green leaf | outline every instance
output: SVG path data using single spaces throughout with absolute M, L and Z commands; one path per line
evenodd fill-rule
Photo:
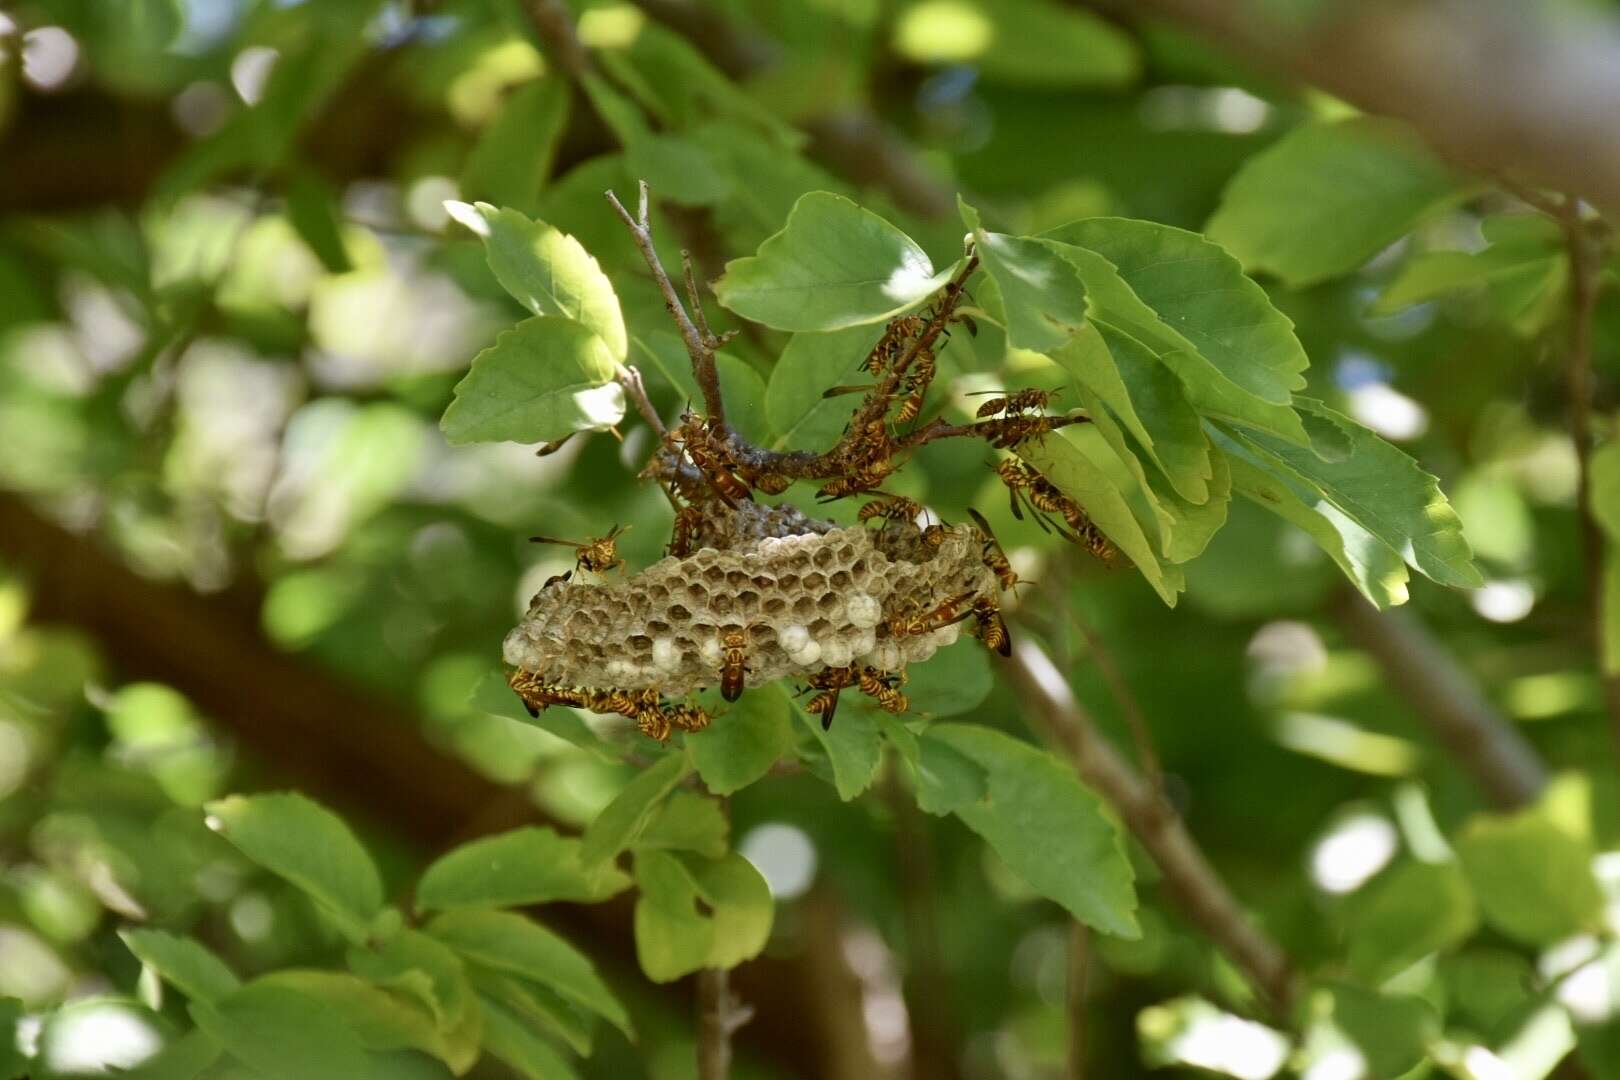
M 713 859 L 723 856 L 728 846 L 729 822 L 717 801 L 693 791 L 678 790 L 660 807 L 633 845 L 636 850 L 685 850 Z
M 1345 983 L 1329 983 L 1312 997 L 1313 1014 L 1331 1022 L 1360 1051 L 1365 1062 L 1367 1080 L 1397 1080 L 1426 1060 L 1428 1048 L 1441 1036 L 1441 1022 L 1433 1006 L 1422 998 L 1409 995 L 1384 993 Z
M 628 886 L 629 878 L 611 864 L 588 872 L 580 861 L 579 839 L 562 837 L 550 828 L 526 827 L 472 841 L 451 851 L 428 867 L 417 886 L 417 908 L 428 911 L 472 907 L 498 907 L 542 903 L 560 900 L 591 903 L 606 899 Z
M 286 215 L 293 228 L 329 272 L 336 274 L 349 272 L 353 267 L 342 237 L 342 225 L 336 192 L 318 174 L 304 169 L 295 173 L 287 193 Z
M 593 870 L 630 846 L 645 826 L 656 807 L 688 773 L 690 767 L 684 754 L 670 753 L 641 772 L 626 785 L 608 806 L 601 811 L 586 830 L 581 840 L 580 861 L 589 870 Z
M 1605 901 L 1591 867 L 1594 853 L 1590 832 L 1590 794 L 1587 779 L 1572 773 L 1550 784 L 1536 804 L 1514 814 L 1475 814 L 1456 840 L 1456 851 L 1488 924 L 1500 932 L 1527 945 L 1546 946 L 1578 933 L 1601 931 Z
M 935 718 L 959 715 L 978 709 L 995 685 L 988 650 L 975 638 L 964 635 L 954 643 L 941 649 L 926 661 L 908 667 L 909 680 L 903 688 L 910 705 L 910 714 Z
M 376 1051 L 415 1049 L 436 1057 L 458 1074 L 470 1068 L 479 1055 L 476 1041 L 452 1048 L 437 1026 L 433 1014 L 404 995 L 376 986 L 350 973 L 318 970 L 284 969 L 262 976 L 255 984 L 278 987 L 317 1003 L 357 1034 L 366 1049 Z
M 813 191 L 799 198 L 782 230 L 762 243 L 756 255 L 731 261 L 714 289 L 722 305 L 740 316 L 777 329 L 797 331 L 824 331 L 885 321 L 917 305 L 948 282 L 955 266 L 936 273 L 926 253 L 910 238 L 882 218 L 840 195 Z
M 928 813 L 944 816 L 982 800 L 988 791 L 988 775 L 985 768 L 944 741 L 925 730 L 919 737 L 893 716 L 882 714 L 878 717 L 886 735 L 910 768 L 918 807 Z
M 1094 218 L 1076 222 L 1046 234 L 1048 238 L 1092 250 L 1111 262 L 1136 296 L 1158 315 L 1163 324 L 1175 330 L 1230 381 L 1261 400 L 1276 405 L 1289 405 L 1292 393 L 1304 387 L 1308 359 L 1293 331 L 1292 322 L 1272 305 L 1263 288 L 1245 275 L 1238 261 L 1218 244 L 1199 234 L 1151 222 L 1121 218 Z
M 871 709 L 847 698 L 856 696 L 852 692 L 847 695 L 831 727 L 823 730 L 821 717 L 809 714 L 795 701 L 794 712 L 826 754 L 832 771 L 834 785 L 840 799 L 846 803 L 864 792 L 871 784 L 881 763 L 881 740 L 878 723 Z
M 581 430 L 600 430 L 618 423 L 625 413 L 623 389 L 612 381 L 617 367 L 604 341 L 586 326 L 566 318 L 543 316 L 526 320 L 498 336 L 495 343 L 475 356 L 468 374 L 455 386 L 455 398 L 443 415 L 440 426 L 451 445 L 497 441 L 532 443 L 553 441 Z
M 1462 870 L 1456 862 L 1431 863 L 1407 860 L 1387 871 L 1349 899 L 1344 912 L 1349 971 L 1365 981 L 1379 984 L 1430 954 L 1447 951 L 1468 939 L 1478 927 L 1478 909 Z
M 595 1030 L 594 1018 L 587 1012 L 561 997 L 548 988 L 532 981 L 474 968 L 472 979 L 480 997 L 497 1001 L 528 1028 L 560 1039 L 574 1052 L 583 1056 L 590 1055 L 594 1046 Z
M 528 1080 L 578 1080 L 578 1075 L 561 1055 L 544 1038 L 530 1030 L 507 1006 L 486 995 L 481 995 L 479 1001 L 485 1016 L 485 1041 L 489 1052 Z
M 626 144 L 626 161 L 632 174 L 645 181 L 658 197 L 680 205 L 693 206 L 712 206 L 730 199 L 733 193 L 732 177 L 721 169 L 703 145 L 686 136 L 665 132 L 640 135 Z
M 141 962 L 193 1000 L 212 1002 L 232 992 L 240 985 L 240 981 L 224 962 L 199 942 L 159 930 L 130 928 L 118 931 L 118 936 Z
M 1271 272 L 1293 287 L 1305 286 L 1353 270 L 1436 210 L 1453 202 L 1460 194 L 1448 169 L 1401 124 L 1386 118 L 1358 117 L 1338 122 L 1302 125 L 1247 162 L 1229 183 L 1207 228 L 1210 238 L 1233 252 L 1248 270 Z
M 1590 484 L 1589 507 L 1606 540 L 1603 604 L 1604 625 L 1602 666 L 1604 674 L 1611 675 L 1620 672 L 1620 440 L 1610 439 L 1593 452 L 1589 461 Z
M 773 437 L 772 449 L 827 449 L 838 440 L 860 402 L 860 395 L 841 395 L 825 399 L 821 393 L 830 386 L 868 381 L 858 368 L 862 359 L 867 356 L 886 330 L 882 324 L 869 324 L 830 332 L 795 334 L 784 348 L 772 370 L 765 394 L 765 412 Z
M 1303 352 L 1293 356 L 1291 323 L 1273 309 L 1262 293 L 1257 297 L 1242 286 L 1254 287 L 1229 257 L 1201 238 L 1152 223 L 1105 217 L 1072 223 L 1043 234 L 1056 250 L 1074 265 L 1086 285 L 1090 322 L 1102 330 L 1105 326 L 1132 340 L 1181 381 L 1185 397 L 1199 412 L 1264 430 L 1305 446 L 1309 441 L 1289 401 L 1271 400 L 1249 388 L 1250 382 L 1276 383 L 1280 370 L 1256 381 L 1257 366 L 1243 354 L 1217 350 L 1212 357 L 1184 333 L 1189 312 L 1173 303 L 1161 311 L 1139 295 L 1108 256 L 1074 242 L 1082 239 L 1103 245 L 1142 272 L 1149 269 L 1149 284 L 1174 295 L 1163 279 L 1186 260 L 1184 288 L 1209 288 L 1227 295 L 1245 318 L 1265 328 L 1260 340 L 1274 353 L 1271 363 L 1276 370 L 1303 364 Z M 1159 252 L 1177 251 L 1167 268 L 1152 268 L 1151 259 Z M 1106 388 L 1096 383 L 1091 389 L 1102 395 Z
M 596 971 L 591 961 L 566 941 L 539 924 L 515 913 L 479 910 L 444 913 L 429 923 L 425 931 L 472 963 L 534 981 L 608 1021 L 632 1038 L 633 1032 L 627 1013 Z
M 1013 872 L 1042 894 L 1062 905 L 1076 918 L 1105 933 L 1127 938 L 1139 937 L 1133 873 L 1119 829 L 1105 811 L 1101 800 L 1079 782 L 1072 770 L 1049 754 L 998 731 L 973 725 L 947 724 L 931 728 L 927 738 L 940 740 L 987 771 L 987 793 L 981 800 L 957 807 L 955 813 L 986 840 Z
M 1084 285 L 1074 265 L 1051 246 L 1036 239 L 987 232 L 970 223 L 975 230 L 976 248 L 985 271 L 996 284 L 1003 302 L 1008 347 L 1047 353 L 1064 345 L 1086 319 L 1087 308 Z
M 667 982 L 705 967 L 731 968 L 759 954 L 768 941 L 774 910 L 769 888 L 752 864 L 734 852 L 718 860 L 645 850 L 635 857 L 635 877 L 641 893 L 636 905 L 634 921 L 637 952 L 644 973 L 655 982 Z
M 458 189 L 467 200 L 485 200 L 496 205 L 529 212 L 551 170 L 560 138 L 567 123 L 571 101 L 568 81 L 558 75 L 548 75 L 513 90 L 479 137 L 462 170 Z
M 789 705 L 780 687 L 772 686 L 753 689 L 716 717 L 707 729 L 685 736 L 685 745 L 693 763 L 706 786 L 716 795 L 728 795 L 763 777 L 778 759 L 793 749 L 793 735 Z
M 1385 315 L 1473 288 L 1488 290 L 1492 316 L 1513 325 L 1526 316 L 1533 317 L 1561 294 L 1567 279 L 1567 261 L 1560 250 L 1493 245 L 1479 252 L 1449 251 L 1427 251 L 1411 258 L 1370 308 L 1369 315 Z
M 1212 436 L 1225 453 L 1232 473 L 1233 490 L 1280 517 L 1300 527 L 1340 568 L 1366 599 L 1380 609 L 1407 602 L 1409 574 L 1399 553 L 1322 499 L 1319 492 L 1297 479 L 1267 467 L 1265 462 L 1244 445 L 1217 431 Z
M 499 209 L 486 203 L 447 202 L 451 216 L 483 239 L 490 268 L 506 291 L 537 316 L 561 316 L 583 325 L 601 338 L 612 360 L 622 362 L 627 358 L 628 341 L 618 299 L 606 274 L 576 239 L 544 222 L 531 219 L 512 209 Z
M 351 940 L 362 940 L 371 921 L 383 905 L 383 887 L 376 866 L 349 828 L 335 815 L 300 794 L 288 793 L 251 796 L 232 796 L 207 804 L 208 824 L 252 861 L 284 878 L 312 897 Z
M 1403 452 L 1345 416 L 1312 399 L 1297 400 L 1316 447 L 1333 447 L 1334 460 L 1324 460 L 1320 453 L 1293 446 L 1260 432 L 1240 433 L 1237 439 L 1253 451 L 1266 470 L 1308 487 L 1364 529 L 1401 554 L 1410 566 L 1441 584 L 1471 589 L 1483 583 L 1462 533 L 1460 520 L 1438 487 L 1438 481 Z
M 1094 417 L 1102 406 L 1128 431 L 1149 462 L 1159 470 L 1185 499 L 1198 504 L 1209 499 L 1209 480 L 1212 475 L 1209 444 L 1198 413 L 1189 402 L 1179 377 L 1147 346 L 1111 323 L 1084 326 L 1067 344 L 1049 355 L 1077 380 L 1080 401 Z
M 335 1011 L 302 993 L 261 981 L 247 984 L 214 1003 L 192 1001 L 188 1010 L 198 1026 L 234 1057 L 258 1072 L 277 1077 L 297 1077 L 301 1080 L 354 1080 L 369 1073 L 367 1057 L 360 1038 Z
M 1106 472 L 1099 455 L 1111 453 L 1099 440 L 1085 448 L 1064 429 L 1039 439 L 1020 443 L 1015 449 L 1017 455 L 1034 466 L 1065 494 L 1079 503 L 1090 519 L 1134 564 L 1167 605 L 1174 607 L 1178 590 L 1178 580 L 1166 574 L 1150 543 L 1120 490 Z
M 346 959 L 352 971 L 382 986 L 397 990 L 421 1002 L 432 1014 L 441 1030 L 451 1032 L 464 1028 L 471 1019 L 476 1019 L 476 1007 L 464 965 L 452 950 L 429 935 L 415 929 L 404 929 L 386 940 L 349 950 Z

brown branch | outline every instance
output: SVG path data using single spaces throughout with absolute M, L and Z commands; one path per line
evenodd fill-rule
M 1380 612 L 1362 598 L 1347 590 L 1335 601 L 1334 614 L 1351 638 L 1375 659 L 1387 680 L 1409 703 L 1493 804 L 1506 810 L 1532 803 L 1547 782 L 1547 771 L 1535 751 L 1514 726 L 1486 700 L 1477 683 L 1421 622 L 1407 612 L 1392 610 Z
M 709 417 L 721 424 L 725 422 L 724 403 L 720 389 L 713 351 L 684 308 L 673 283 L 663 268 L 652 239 L 649 218 L 649 197 L 647 184 L 644 180 L 639 183 L 638 213 L 633 217 L 611 190 L 604 195 L 629 229 L 663 296 L 666 309 L 676 324 L 693 366 L 694 375 L 704 399 L 704 405 Z
M 697 1059 L 699 1080 L 729 1080 L 732 1056 L 731 1038 L 733 1034 L 751 1018 L 752 1010 L 738 1002 L 729 987 L 729 974 L 726 969 L 704 968 L 698 974 L 698 1038 Z
M 1086 1004 L 1090 959 L 1089 929 L 1078 920 L 1072 920 L 1067 948 L 1066 1006 L 1068 1043 L 1066 1056 L 1067 1080 L 1084 1080 L 1086 1072 Z
M 1046 728 L 1071 755 L 1082 778 L 1105 797 L 1153 859 L 1163 875 L 1163 882 L 1183 912 L 1245 976 L 1277 1015 L 1287 1016 L 1297 998 L 1298 986 L 1291 964 L 1280 946 L 1251 922 L 1177 815 L 1166 813 L 1154 790 L 1139 777 L 1097 730 L 1093 721 L 1074 696 L 1065 678 L 1039 646 L 1020 634 L 1007 668 L 1012 684 L 1026 705 L 1026 713 Z
M 620 368 L 616 378 L 643 418 L 661 438 L 666 434 L 666 428 L 647 395 L 639 369 L 631 364 Z
M 1594 13 L 1550 15 L 1546 7 L 1503 0 L 1439 0 L 1418 4 L 1389 0 L 1351 0 L 1322 6 L 1322 14 L 1305 22 L 1266 17 L 1264 4 L 1234 0 L 1145 0 L 1129 6 L 1110 0 L 1099 5 L 1130 14 L 1160 15 L 1244 56 L 1270 71 L 1322 88 L 1364 110 L 1406 119 L 1442 152 L 1465 167 L 1487 173 L 1518 172 L 1549 189 L 1575 192 L 1610 210 L 1620 209 L 1620 145 L 1612 121 L 1620 111 L 1620 20 Z

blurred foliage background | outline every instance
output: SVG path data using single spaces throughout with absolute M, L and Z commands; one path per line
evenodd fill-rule
M 323 962 L 337 940 L 289 886 L 255 869 L 205 828 L 199 806 L 229 791 L 295 786 L 344 814 L 382 863 L 391 894 L 452 844 L 530 820 L 577 831 L 635 774 L 632 765 L 471 703 L 528 595 L 572 560 L 524 542 L 532 531 L 584 538 L 622 521 L 633 567 L 659 557 L 669 512 L 655 488 L 634 482 L 649 433 L 577 439 L 545 459 L 516 444 L 448 448 L 436 423 L 471 356 L 520 315 L 443 201 L 481 198 L 541 217 L 578 237 L 614 279 L 653 398 L 668 414 L 692 395 L 678 340 L 604 190 L 650 180 L 670 249 L 691 248 L 706 279 L 775 231 L 805 190 L 846 191 L 902 226 L 945 265 L 961 247 L 956 190 L 1011 232 L 1113 213 L 1203 229 L 1233 175 L 1298 126 L 1349 115 L 1342 102 L 1262 74 L 1169 23 L 1037 0 L 853 0 L 523 4 L 507 0 L 19 0 L 0 15 L 0 990 L 49 1022 L 31 1037 L 72 1045 L 76 1023 L 123 1023 L 160 1041 L 175 1021 L 136 1002 L 140 967 L 113 932 L 133 920 L 192 932 L 244 973 Z M 1480 921 L 1433 855 L 1494 797 L 1426 717 L 1432 702 L 1391 672 L 1390 624 L 1420 643 L 1471 705 L 1516 731 L 1591 804 L 1589 847 L 1615 887 L 1620 795 L 1592 643 L 1563 367 L 1568 276 L 1556 225 L 1523 227 L 1520 254 L 1425 287 L 1413 262 L 1480 259 L 1513 196 L 1468 185 L 1385 236 L 1357 270 L 1263 277 L 1312 357 L 1309 392 L 1356 416 L 1443 477 L 1488 581 L 1470 594 L 1417 582 L 1399 624 L 1359 611 L 1335 566 L 1296 529 L 1240 500 L 1170 611 L 1135 574 L 1071 560 L 1001 511 L 993 520 L 1038 588 L 1022 607 L 1109 735 L 1131 744 L 1095 635 L 1145 714 L 1173 802 L 1230 888 L 1303 970 L 1398 987 L 1429 1002 L 1455 1052 L 1400 1072 L 1536 1080 L 1560 1067 L 1620 1076 L 1605 955 L 1612 927 L 1530 941 Z M 757 1016 L 737 1036 L 748 1076 L 965 1078 L 1064 1076 L 1068 919 L 1021 884 L 957 821 L 920 815 L 889 772 L 867 798 L 843 804 L 819 777 L 772 776 L 731 799 L 733 841 L 764 873 L 779 904 L 771 945 L 734 980 Z M 1090 1076 L 1181 1075 L 1191 1063 L 1243 1078 L 1276 1075 L 1288 1056 L 1249 989 L 1141 861 L 1143 940 L 1094 939 L 1082 1005 Z M 642 1043 L 603 1033 L 586 1076 L 691 1076 L 690 988 L 654 988 L 637 973 L 626 904 L 547 909 L 631 1008 Z M 731 407 L 762 438 L 813 413 L 820 384 L 774 400 L 764 389 L 783 338 L 747 333 L 728 348 Z M 920 454 L 904 489 L 953 517 L 968 503 L 1003 505 L 978 453 L 942 444 Z M 958 390 L 1003 385 L 991 350 L 958 333 L 941 362 Z M 987 679 L 958 717 L 1027 734 L 1015 696 Z M 1596 311 L 1598 403 L 1607 406 L 1620 323 L 1607 303 Z M 1555 880 L 1532 851 L 1507 864 L 1516 884 Z M 1577 1067 L 1570 1017 L 1592 1025 Z M 1377 187 L 1378 165 L 1335 182 Z

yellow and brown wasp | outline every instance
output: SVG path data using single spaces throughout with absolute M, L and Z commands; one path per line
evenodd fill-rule
M 694 506 L 682 506 L 677 509 L 672 527 L 672 535 L 667 551 L 668 555 L 680 558 L 692 553 L 695 540 L 704 522 L 704 516 L 701 510 Z
M 1025 412 L 1037 412 L 1044 411 L 1052 399 L 1061 392 L 1061 387 L 1050 391 L 1033 388 L 1026 389 L 995 397 L 981 405 L 975 414 L 977 418 L 983 419 L 1005 413 L 1009 418 Z M 982 391 L 968 396 L 998 393 L 997 391 Z
M 809 677 L 807 681 L 810 688 L 820 690 L 806 705 L 806 712 L 819 716 L 824 730 L 830 729 L 837 707 L 841 690 L 854 685 L 859 681 L 859 670 L 854 664 L 842 667 L 829 667 Z
M 969 507 L 967 511 L 974 521 L 983 538 L 982 559 L 995 575 L 1001 589 L 1010 591 L 1023 582 L 1014 570 L 988 522 L 976 509 Z
M 909 707 L 909 703 L 905 695 L 896 689 L 896 682 L 905 680 L 903 673 L 898 676 L 880 671 L 867 665 L 858 675 L 858 686 L 862 693 L 874 699 L 880 708 L 893 714 L 904 713 Z
M 976 621 L 976 632 L 987 647 L 992 649 L 1004 657 L 1011 656 L 1011 636 L 998 607 L 990 597 L 980 596 L 973 603 L 972 612 Z
M 669 433 L 668 438 L 682 448 L 709 486 L 727 507 L 735 508 L 737 501 L 752 501 L 751 489 L 734 471 L 736 467 L 718 434 L 718 429 L 710 422 L 688 412 L 683 418 L 683 423 Z
M 967 606 L 974 594 L 971 590 L 946 599 L 929 611 L 919 614 L 913 609 L 903 609 L 888 620 L 888 627 L 891 636 L 896 638 L 919 635 L 932 632 L 967 618 L 973 614 L 972 608 Z
M 817 501 L 825 502 L 876 490 L 897 467 L 892 461 L 878 461 L 859 467 L 848 475 L 834 479 L 818 490 Z
M 516 668 L 509 676 L 508 684 L 519 697 L 531 717 L 538 717 L 540 712 L 552 705 L 561 705 L 581 708 L 585 703 L 583 695 L 579 691 L 548 683 L 536 673 Z
M 885 522 L 896 521 L 915 521 L 923 512 L 923 507 L 917 501 L 901 496 L 886 496 L 868 502 L 861 507 L 857 514 L 857 520 L 863 524 L 879 518 Z
M 1079 542 L 1078 538 L 1050 518 L 1049 513 L 1062 513 L 1058 492 L 1037 471 L 1012 459 L 1003 459 L 995 465 L 996 472 L 1008 490 L 1011 513 L 1017 520 L 1024 520 L 1024 503 L 1028 503 L 1032 520 L 1045 532 L 1054 532 L 1071 542 Z M 1041 493 L 1037 498 L 1036 489 L 1039 484 Z
M 747 628 L 734 627 L 726 629 L 721 638 L 722 653 L 721 660 L 721 695 L 728 702 L 736 701 L 743 692 L 746 673 L 752 670 L 746 666 L 749 635 Z
M 712 719 L 710 714 L 698 705 L 677 704 L 667 709 L 666 713 L 670 721 L 676 728 L 691 732 L 702 731 L 708 727 Z
M 617 538 L 630 527 L 616 525 L 603 537 L 583 543 L 537 535 L 529 538 L 531 542 L 567 546 L 575 548 L 577 561 L 575 569 L 584 569 L 600 574 L 624 565 L 624 560 L 618 557 L 616 551 Z

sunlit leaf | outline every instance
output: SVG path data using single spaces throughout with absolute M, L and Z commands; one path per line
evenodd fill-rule
M 845 802 L 855 798 L 870 786 L 881 763 L 881 740 L 877 721 L 870 710 L 860 703 L 848 699 L 857 696 L 854 690 L 845 693 L 844 707 L 839 710 L 831 727 L 824 730 L 821 717 L 809 713 L 796 703 L 793 711 L 825 753 L 839 798 Z
M 634 843 L 635 850 L 650 849 L 691 851 L 709 858 L 720 858 L 728 848 L 729 823 L 718 801 L 695 792 L 678 790 L 661 806 Z
M 1344 917 L 1349 948 L 1347 961 L 1352 974 L 1377 984 L 1431 954 L 1448 950 L 1470 937 L 1478 927 L 1478 908 L 1460 866 L 1454 861 L 1435 863 L 1407 860 L 1386 871 L 1348 901 Z
M 617 423 L 625 413 L 623 389 L 611 381 L 617 366 L 601 337 L 580 323 L 561 317 L 542 316 L 529 319 L 500 335 L 494 344 L 476 356 L 468 373 L 455 388 L 455 397 L 441 419 L 441 427 L 451 444 L 492 441 L 531 443 L 554 441 L 580 430 L 603 429 Z
M 1004 312 L 1008 347 L 1047 353 L 1064 345 L 1086 319 L 1087 308 L 1084 284 L 1074 265 L 1050 246 L 1036 239 L 992 233 L 975 228 L 976 249 L 986 273 L 996 282 Z
M 782 230 L 764 242 L 756 255 L 731 261 L 714 289 L 722 304 L 740 316 L 779 329 L 797 331 L 824 331 L 884 321 L 918 304 L 949 281 L 955 266 L 936 272 L 926 253 L 900 230 L 847 198 L 826 192 L 813 192 L 800 197 Z
M 210 826 L 251 860 L 287 880 L 312 897 L 351 939 L 360 939 L 383 904 L 382 883 L 375 864 L 345 823 L 328 811 L 298 793 L 233 796 L 207 804 Z
M 802 333 L 793 335 L 772 369 L 765 395 L 765 412 L 773 435 L 772 448 L 823 450 L 835 444 L 862 398 L 857 394 L 822 397 L 822 391 L 836 384 L 854 385 L 869 379 L 858 367 L 885 331 L 881 324 L 870 324 L 823 333 Z
M 1210 237 L 1233 253 L 1249 270 L 1273 273 L 1293 287 L 1304 286 L 1353 270 L 1431 213 L 1451 203 L 1461 195 L 1449 170 L 1401 124 L 1386 118 L 1358 117 L 1339 122 L 1302 125 L 1248 162 L 1231 181 L 1207 227 Z
M 386 990 L 346 972 L 285 969 L 263 975 L 256 983 L 286 990 L 317 1003 L 340 1019 L 343 1024 L 357 1034 L 366 1049 L 380 1051 L 414 1049 L 437 1057 L 457 1072 L 467 1070 L 477 1058 L 476 1044 L 463 1044 L 458 1050 L 451 1048 L 428 1009 L 393 991 Z
M 1166 604 L 1175 605 L 1177 592 L 1177 579 L 1167 576 L 1151 544 L 1119 489 L 1093 455 L 1111 452 L 1104 446 L 1083 448 L 1063 430 L 1037 440 L 1025 441 L 1016 448 L 1019 456 L 1038 469 L 1065 495 L 1077 502 L 1091 520 L 1133 563 Z
M 486 203 L 453 202 L 446 205 L 452 216 L 484 241 L 489 266 L 503 287 L 516 299 L 537 316 L 562 316 L 591 330 L 603 341 L 611 360 L 623 361 L 627 355 L 628 343 L 622 313 L 612 284 L 597 262 L 575 238 L 544 222 L 530 219 L 515 210 L 497 208 Z
M 1432 475 L 1423 471 L 1413 459 L 1369 430 L 1319 402 L 1301 397 L 1298 402 L 1317 447 L 1335 446 L 1334 460 L 1326 460 L 1319 454 L 1258 432 L 1238 433 L 1238 437 L 1269 470 L 1316 491 L 1322 499 L 1402 555 L 1410 566 L 1441 584 L 1467 588 L 1479 586 L 1483 580 L 1473 564 L 1469 545 L 1462 535 L 1461 524 Z

